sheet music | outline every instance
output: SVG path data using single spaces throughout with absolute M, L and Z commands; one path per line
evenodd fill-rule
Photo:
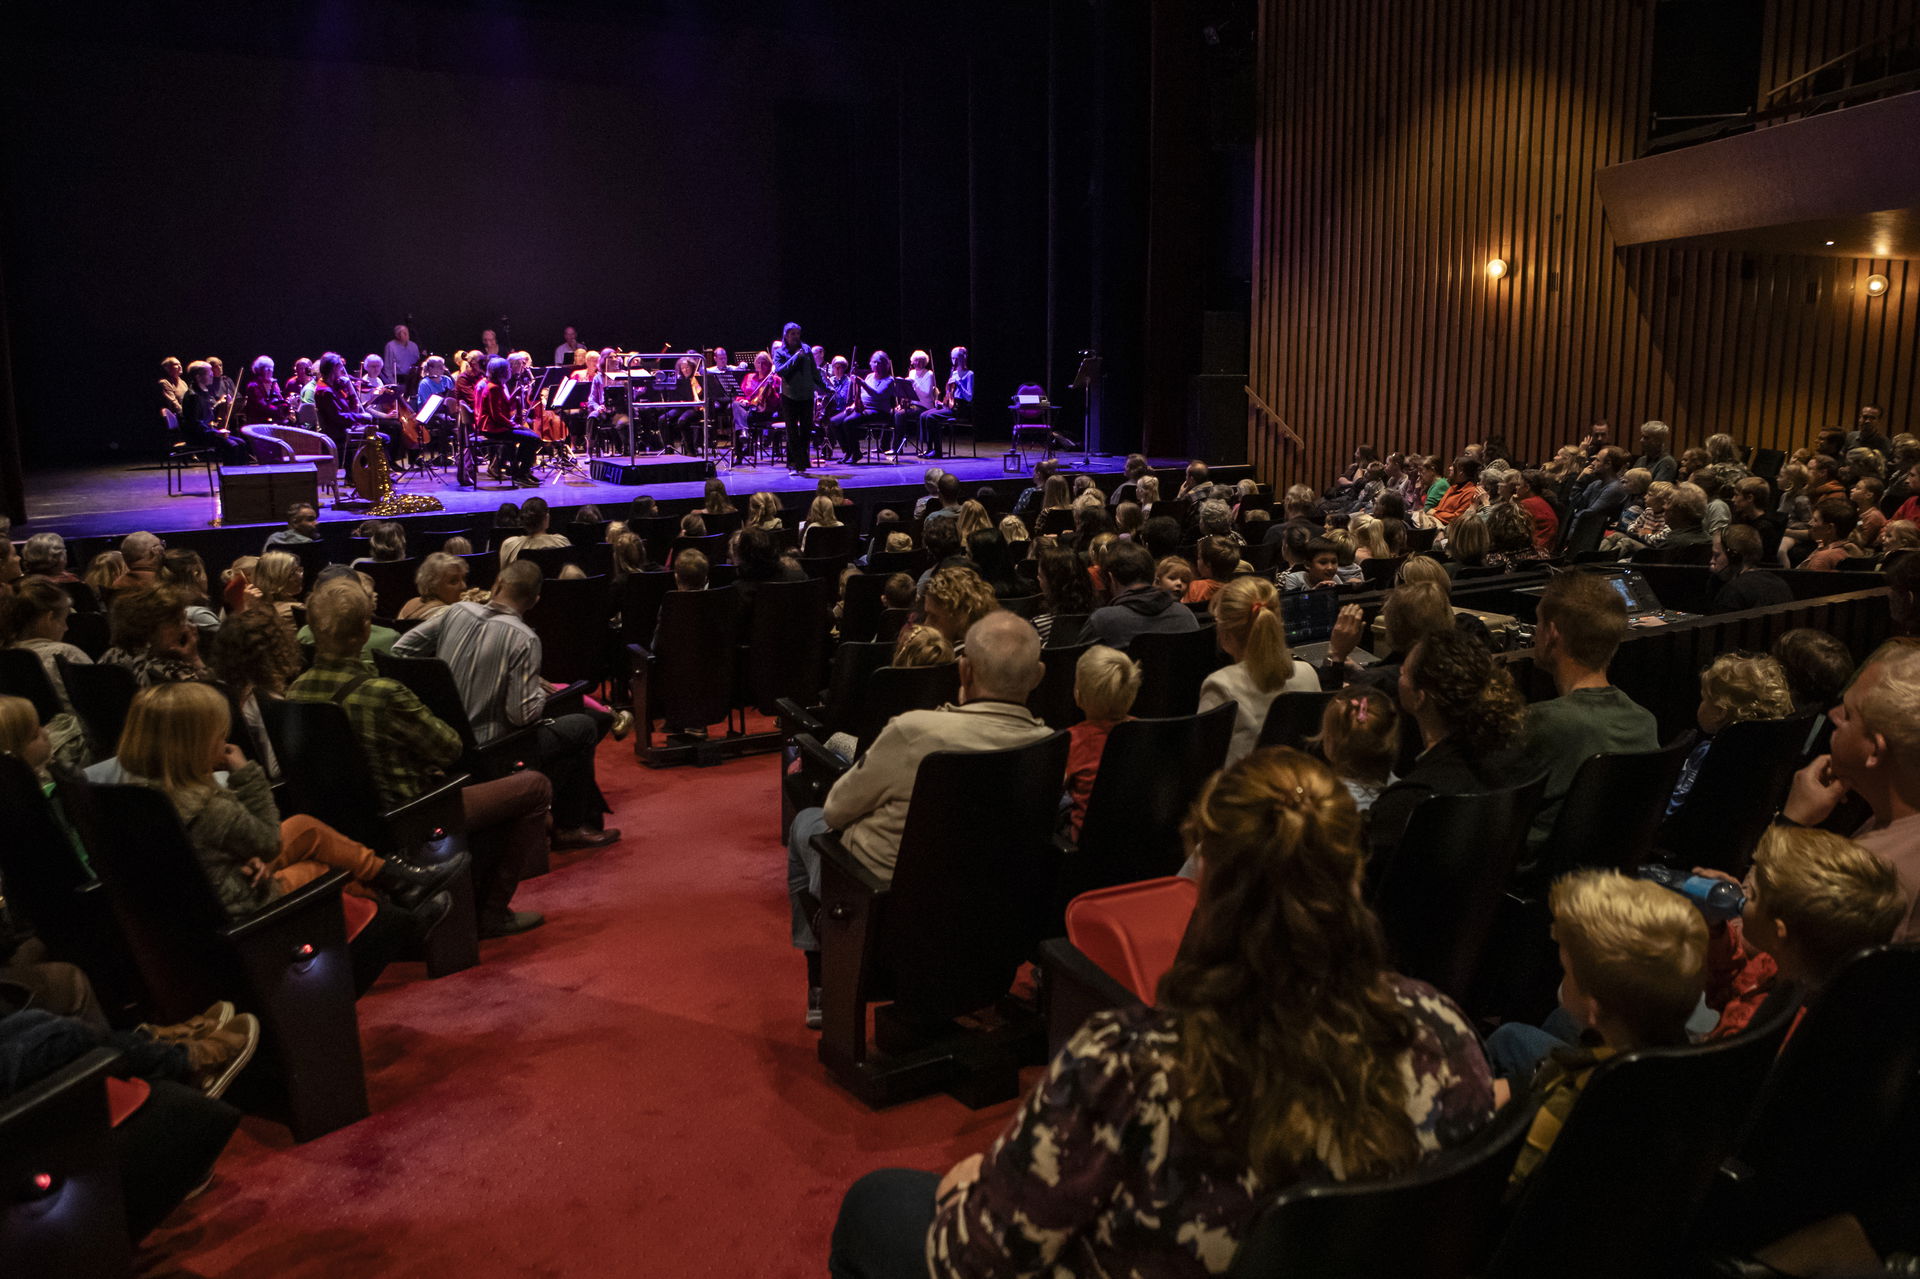
M 423 425 L 431 425 L 439 409 L 444 404 L 444 396 L 437 393 L 432 395 L 424 402 L 416 415 L 419 422 Z

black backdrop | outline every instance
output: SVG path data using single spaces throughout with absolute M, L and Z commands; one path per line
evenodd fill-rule
M 20 432 L 30 458 L 45 463 L 158 444 L 152 387 L 160 357 L 222 355 L 232 375 L 261 351 L 281 365 L 331 347 L 357 361 L 403 320 L 430 352 L 474 345 L 485 326 L 545 359 L 569 322 L 588 344 L 761 347 L 792 317 L 833 350 L 887 348 L 901 365 L 912 347 L 971 346 L 984 405 L 1003 401 L 1015 382 L 1049 375 L 1045 293 L 1048 232 L 1047 6 L 998 0 L 939 6 L 852 0 L 749 4 L 383 0 L 274 5 L 215 0 L 200 4 L 36 5 L 10 17 L 5 135 L 4 290 Z

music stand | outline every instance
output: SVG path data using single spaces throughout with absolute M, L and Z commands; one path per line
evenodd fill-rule
M 1082 353 L 1082 359 L 1072 386 L 1083 391 L 1083 431 L 1081 464 L 1084 469 L 1090 465 L 1091 423 L 1103 374 L 1103 360 L 1096 350 L 1091 349 Z

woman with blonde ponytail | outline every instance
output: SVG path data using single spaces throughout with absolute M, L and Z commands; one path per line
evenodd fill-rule
M 945 1175 L 888 1169 L 865 1176 L 847 1195 L 833 1236 L 832 1273 L 862 1279 L 899 1275 L 1189 1275 L 1225 1273 L 1261 1211 L 1279 1193 L 1305 1180 L 1365 1181 L 1392 1177 L 1469 1138 L 1494 1112 L 1491 1078 L 1477 1035 L 1445 995 L 1388 969 L 1381 928 L 1361 899 L 1360 817 L 1347 790 L 1325 766 L 1298 751 L 1267 747 L 1213 777 L 1185 824 L 1189 850 L 1202 865 L 1198 900 L 1177 959 L 1158 985 L 1157 1004 L 1095 1014 L 1070 1041 L 986 1156 L 972 1155 Z
M 1278 591 L 1269 580 L 1252 576 L 1235 579 L 1214 594 L 1211 604 L 1219 645 L 1234 663 L 1209 675 L 1202 685 L 1198 706 L 1202 712 L 1230 702 L 1239 706 L 1226 763 L 1230 765 L 1256 748 L 1272 699 L 1284 692 L 1318 692 L 1320 680 L 1312 665 L 1294 658 L 1286 638 Z

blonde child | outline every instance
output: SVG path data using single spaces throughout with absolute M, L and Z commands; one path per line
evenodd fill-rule
M 1115 725 L 1131 717 L 1130 712 L 1141 686 L 1141 667 L 1119 650 L 1103 645 L 1093 645 L 1076 662 L 1074 695 L 1076 704 L 1087 717 L 1069 730 L 1070 744 L 1065 786 L 1065 832 L 1070 839 L 1078 839 L 1108 737 Z
M 1792 691 L 1779 661 L 1768 655 L 1725 654 L 1714 660 L 1701 674 L 1701 698 L 1696 717 L 1701 739 L 1689 754 L 1668 805 L 1669 816 L 1679 810 L 1692 787 L 1717 734 L 1732 724 L 1752 720 L 1781 719 L 1793 714 Z
M 1319 735 L 1311 742 L 1345 786 L 1361 812 L 1366 813 L 1382 791 L 1395 780 L 1392 770 L 1399 751 L 1399 712 L 1395 701 L 1374 687 L 1355 684 L 1341 691 L 1324 709 Z
M 1234 663 L 1212 673 L 1203 682 L 1199 697 L 1200 712 L 1231 702 L 1238 706 L 1233 734 L 1225 762 L 1228 767 L 1255 749 L 1273 699 L 1284 692 L 1319 691 L 1319 678 L 1312 665 L 1294 658 L 1286 638 L 1277 589 L 1264 577 L 1251 576 L 1235 579 L 1214 595 L 1211 605 L 1219 645 Z
M 889 665 L 899 668 L 928 667 L 952 663 L 956 657 L 952 644 L 939 630 L 927 625 L 909 625 L 902 630 L 896 640 Z M 857 738 L 851 733 L 837 732 L 830 736 L 824 744 L 826 748 L 850 763 L 854 761 L 858 746 Z
M 1700 914 L 1685 898 L 1650 881 L 1634 879 L 1612 870 L 1581 870 L 1558 881 L 1548 895 L 1563 971 L 1559 1000 L 1582 1042 L 1553 1047 L 1534 1074 L 1532 1088 L 1541 1103 L 1511 1177 L 1516 1187 L 1545 1157 L 1595 1068 L 1610 1056 L 1642 1048 L 1685 1045 L 1687 1022 L 1704 990 L 1708 933 Z M 1504 1078 L 1496 1083 L 1495 1100 L 1503 1105 L 1510 1085 Z M 1497 1064 L 1500 1054 L 1491 1043 L 1488 1054 Z
M 1161 559 L 1156 566 L 1154 585 L 1182 600 L 1194 582 L 1195 572 L 1193 565 L 1181 556 L 1168 556 Z

